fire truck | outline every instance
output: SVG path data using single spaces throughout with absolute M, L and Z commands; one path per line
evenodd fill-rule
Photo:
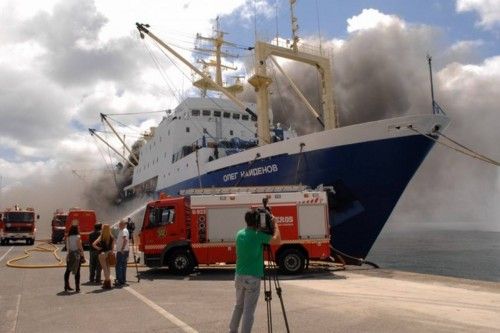
M 70 227 L 73 225 L 78 225 L 82 243 L 84 247 L 89 247 L 89 234 L 94 230 L 94 226 L 96 222 L 96 215 L 95 211 L 77 208 L 70 208 L 66 219 L 65 226 L 65 239 L 69 232 Z
M 55 244 L 60 242 L 64 240 L 65 232 L 65 226 L 68 214 L 59 209 L 57 209 L 54 213 L 51 223 L 51 241 Z
M 181 191 L 180 196 L 170 197 L 161 195 L 159 200 L 149 202 L 146 206 L 143 224 L 141 229 L 139 250 L 143 252 L 145 264 L 149 267 L 167 266 L 175 274 L 189 274 L 196 266 L 223 263 L 232 264 L 236 262 L 235 237 L 237 231 L 245 227 L 244 214 L 251 208 L 262 209 L 263 199 L 267 198 L 268 206 L 275 217 L 281 234 L 281 244 L 271 246 L 273 257 L 281 272 L 287 274 L 294 274 L 302 272 L 311 259 L 325 260 L 330 257 L 330 243 L 327 193 L 323 190 L 309 190 L 301 186 L 273 186 L 269 187 L 196 189 Z
M 33 208 L 25 208 L 23 209 L 16 204 L 13 208 L 6 209 L 1 215 L 2 215 L 0 226 L 0 241 L 1 245 L 6 245 L 12 240 L 25 240 L 28 245 L 34 244 L 36 231 L 35 218 L 35 212 Z M 39 215 L 36 215 L 36 219 L 39 219 Z

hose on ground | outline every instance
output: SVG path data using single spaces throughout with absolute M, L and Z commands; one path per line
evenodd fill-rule
M 372 262 L 366 260 L 362 258 L 357 258 L 349 255 L 337 249 L 336 249 L 331 245 L 330 244 L 330 249 L 336 254 L 341 257 L 342 257 L 356 261 L 360 265 L 366 264 L 371 266 L 375 268 L 379 268 L 380 267 L 376 264 Z
M 60 248 L 51 243 L 47 242 L 43 242 L 38 244 L 33 248 L 31 248 L 24 250 L 24 254 L 9 260 L 6 264 L 7 267 L 16 268 L 41 269 L 46 268 L 59 268 L 66 267 L 65 259 L 63 259 L 59 256 L 58 252 Z M 21 264 L 17 262 L 31 257 L 31 252 L 39 252 L 52 253 L 58 263 L 50 264 Z M 132 262 L 128 262 L 127 265 L 129 267 L 135 266 L 136 264 Z M 80 265 L 83 267 L 88 267 L 88 263 Z M 137 265 L 139 267 L 144 267 L 144 265 Z

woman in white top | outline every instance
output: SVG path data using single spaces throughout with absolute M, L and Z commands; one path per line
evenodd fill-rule
M 80 237 L 79 230 L 77 225 L 71 225 L 66 242 L 67 253 L 66 262 L 66 270 L 64 276 L 65 287 L 64 288 L 65 291 L 69 291 L 74 290 L 70 287 L 69 280 L 69 276 L 71 271 L 75 276 L 75 288 L 77 293 L 80 292 L 80 271 L 81 263 L 85 262 L 83 249 L 82 242 Z

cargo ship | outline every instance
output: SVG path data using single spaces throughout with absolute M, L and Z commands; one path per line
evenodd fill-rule
M 327 186 L 333 188 L 330 210 L 331 241 L 335 248 L 358 259 L 366 257 L 406 187 L 434 144 L 433 138 L 449 124 L 449 118 L 439 111 L 343 126 L 339 126 L 334 100 L 330 57 L 301 49 L 294 34 L 291 46 L 285 47 L 258 41 L 255 45 L 255 72 L 248 80 L 256 92 L 256 104 L 239 101 L 237 94 L 241 87 L 223 85 L 221 77 L 221 48 L 224 34 L 219 31 L 214 35 L 216 75 L 214 79 L 191 64 L 152 32 L 148 25 L 136 23 L 142 38 L 150 38 L 165 50 L 178 58 L 201 78 L 193 84 L 204 92 L 201 97 L 190 97 L 184 100 L 161 121 L 149 134 L 144 144 L 130 162 L 133 167 L 133 180 L 124 190 L 129 196 L 147 193 L 157 196 L 161 193 L 174 195 L 187 188 L 226 187 L 237 186 L 304 185 L 314 188 Z M 283 128 L 275 122 L 269 104 L 269 86 L 272 80 L 267 73 L 267 66 L 272 62 L 296 91 L 296 86 L 279 65 L 278 58 L 309 64 L 319 71 L 322 110 L 316 111 L 298 90 L 297 95 L 304 103 L 305 112 L 311 112 L 324 129 L 314 133 L 299 135 L 291 128 Z M 207 96 L 206 90 L 217 90 L 222 96 Z

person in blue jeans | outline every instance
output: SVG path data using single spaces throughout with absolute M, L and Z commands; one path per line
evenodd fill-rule
M 260 214 L 254 210 L 248 210 L 245 215 L 245 220 L 247 227 L 238 231 L 236 235 L 236 270 L 235 277 L 236 301 L 229 327 L 229 333 L 237 333 L 242 318 L 241 329 L 240 333 L 247 333 L 251 332 L 254 320 L 254 315 L 260 292 L 260 281 L 264 274 L 263 244 L 279 244 L 281 240 L 280 232 L 274 217 L 271 218 L 274 225 L 274 234 L 270 235 L 259 230 L 260 218 Z
M 129 233 L 126 227 L 127 225 L 127 221 L 122 219 L 119 223 L 119 232 L 116 241 L 116 277 L 115 286 L 121 287 L 126 284 L 126 273 L 127 265 L 129 254 Z

